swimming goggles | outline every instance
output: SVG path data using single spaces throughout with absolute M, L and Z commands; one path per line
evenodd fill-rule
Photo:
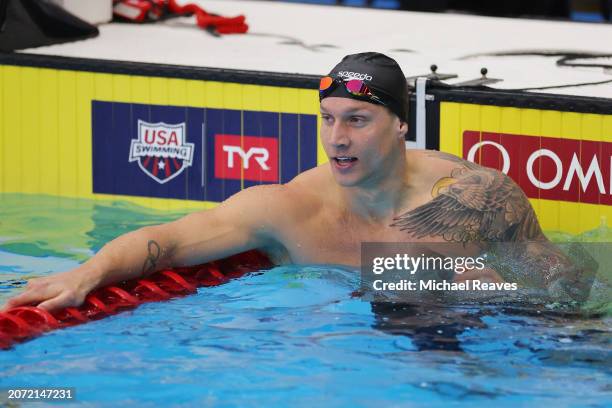
M 351 95 L 360 99 L 363 99 L 370 102 L 380 104 L 385 106 L 388 105 L 372 92 L 370 88 L 363 80 L 355 79 L 345 80 L 338 78 L 333 78 L 329 76 L 321 77 L 319 88 L 319 92 L 320 100 L 330 94 L 338 85 L 342 84 L 347 92 Z

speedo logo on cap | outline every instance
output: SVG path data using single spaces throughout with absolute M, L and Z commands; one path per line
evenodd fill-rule
M 372 81 L 372 76 L 368 74 L 359 73 L 355 72 L 343 71 L 339 71 L 337 75 L 344 78 L 351 80 L 352 79 L 360 79 L 366 81 Z

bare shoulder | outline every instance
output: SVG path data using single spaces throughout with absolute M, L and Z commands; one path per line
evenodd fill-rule
M 282 213 L 283 207 L 289 204 L 288 191 L 286 185 L 276 184 L 260 185 L 247 188 L 238 192 L 220 204 L 217 208 L 218 212 L 230 212 L 239 214 L 241 219 L 248 221 L 252 219 L 257 220 L 264 220 L 270 218 L 274 214 Z
M 287 225 L 287 223 L 295 223 L 297 219 L 307 217 L 311 212 L 316 211 L 320 207 L 321 199 L 321 191 L 325 189 L 325 172 L 318 168 L 314 168 L 301 174 L 288 183 L 284 184 L 275 184 L 254 186 L 243 190 L 237 193 L 224 202 L 218 207 L 220 211 L 238 213 L 244 222 L 254 223 L 267 228 L 274 228 L 279 225 Z
M 433 150 L 418 150 L 408 149 L 406 152 L 406 159 L 408 167 L 408 172 L 413 183 L 419 186 L 423 190 L 429 191 L 436 182 L 444 177 L 448 177 L 453 171 L 456 173 L 458 168 L 463 169 L 476 169 L 482 167 L 451 154 Z
M 295 194 L 303 194 L 309 196 L 317 196 L 323 193 L 324 194 L 331 190 L 334 184 L 333 179 L 329 165 L 329 163 L 325 163 L 301 173 L 288 183 L 286 184 Z
M 298 211 L 298 216 L 302 217 L 306 215 L 311 216 L 321 211 L 324 205 L 336 191 L 332 175 L 328 164 L 323 164 L 303 172 L 286 184 L 287 192 L 287 196 L 293 203 L 291 207 L 294 211 Z
M 459 166 L 474 170 L 477 169 L 484 169 L 484 167 L 449 153 L 433 150 L 407 150 L 407 161 L 412 161 L 419 165 L 426 167 L 430 169 L 433 167 L 435 171 L 434 173 L 446 172 Z
M 416 151 L 411 156 L 417 163 L 417 167 L 436 169 L 426 175 L 431 183 L 431 201 L 401 216 L 394 225 L 414 234 L 418 237 L 439 235 L 450 241 L 466 242 L 473 241 L 513 241 L 538 237 L 542 234 L 532 207 L 522 190 L 510 177 L 496 170 L 481 166 L 446 153 L 431 151 Z

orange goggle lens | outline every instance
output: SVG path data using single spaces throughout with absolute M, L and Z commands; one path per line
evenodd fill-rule
M 326 76 L 327 77 L 322 77 L 320 81 L 319 91 L 325 91 L 330 88 L 333 83 L 334 83 L 334 79 L 332 77 Z

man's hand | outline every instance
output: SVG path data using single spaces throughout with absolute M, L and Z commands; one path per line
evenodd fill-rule
M 31 305 L 37 306 L 50 311 L 72 306 L 78 306 L 82 304 L 87 294 L 91 290 L 92 285 L 82 281 L 84 274 L 77 269 L 45 277 L 29 279 L 25 291 L 20 294 L 9 299 L 3 307 L 3 310 L 9 309 L 20 306 Z

